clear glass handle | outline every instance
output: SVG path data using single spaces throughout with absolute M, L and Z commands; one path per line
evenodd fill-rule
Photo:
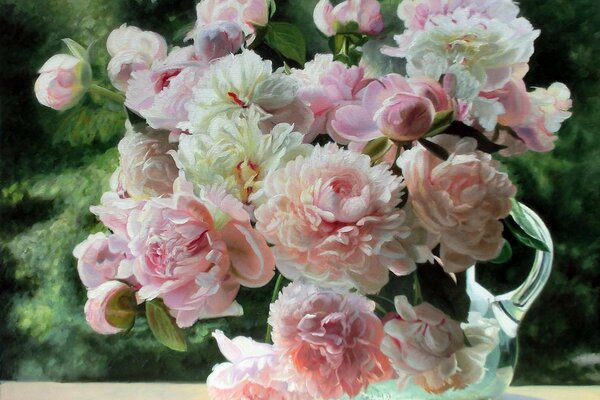
M 549 250 L 548 252 L 537 250 L 531 271 L 523 284 L 516 289 L 502 295 L 496 296 L 492 306 L 495 315 L 508 335 L 514 337 L 516 336 L 518 326 L 533 303 L 541 293 L 549 278 L 552 269 L 553 253 L 553 246 L 551 237 L 547 227 L 541 219 L 536 213 L 526 206 L 521 204 L 522 209 L 529 218 L 539 235 L 547 246 Z

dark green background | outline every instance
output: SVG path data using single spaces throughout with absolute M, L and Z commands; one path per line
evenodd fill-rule
M 124 22 L 162 33 L 170 40 L 181 41 L 182 34 L 194 20 L 194 0 L 143 0 L 0 0 L 0 379 L 73 380 L 203 380 L 220 357 L 209 335 L 213 328 L 262 337 L 271 287 L 241 293 L 240 300 L 246 311 L 246 318 L 202 322 L 189 332 L 190 352 L 181 355 L 158 346 L 141 320 L 131 335 L 106 337 L 94 334 L 85 322 L 81 311 L 87 295 L 79 282 L 70 250 L 90 232 L 102 229 L 88 210 L 108 187 L 108 177 L 118 162 L 115 146 L 123 132 L 123 115 L 89 95 L 81 106 L 60 115 L 37 104 L 32 91 L 36 71 L 50 55 L 63 51 L 60 39 L 68 36 L 86 45 L 98 38 L 95 72 L 99 77 L 108 59 L 104 46 L 107 33 Z M 520 332 L 521 360 L 514 380 L 519 384 L 567 384 L 600 383 L 600 364 L 584 365 L 575 357 L 600 352 L 599 295 L 600 207 L 600 6 L 597 0 L 522 0 L 523 13 L 541 32 L 526 83 L 544 87 L 558 80 L 572 88 L 575 116 L 564 125 L 555 151 L 548 154 L 529 154 L 506 163 L 519 187 L 519 199 L 536 209 L 549 224 L 555 240 L 557 254 L 554 272 L 543 295 L 531 311 Z M 295 20 L 304 32 L 310 53 L 323 48 L 325 42 L 312 27 L 310 10 L 315 1 L 278 1 L 277 20 Z M 483 266 L 479 269 L 485 283 L 499 292 L 515 285 L 524 276 L 529 258 L 519 254 L 509 266 Z M 385 0 L 386 19 L 393 20 L 394 0 Z

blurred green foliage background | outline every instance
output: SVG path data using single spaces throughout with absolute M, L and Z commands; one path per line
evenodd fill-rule
M 108 32 L 124 22 L 161 33 L 178 45 L 195 18 L 194 0 L 0 0 L 0 257 L 0 380 L 137 380 L 202 381 L 220 356 L 209 334 L 215 328 L 262 337 L 271 288 L 242 292 L 239 299 L 246 312 L 245 318 L 216 320 L 198 324 L 189 333 L 190 351 L 180 355 L 157 344 L 141 320 L 129 335 L 106 337 L 94 334 L 82 317 L 86 293 L 78 279 L 71 249 L 91 232 L 102 229 L 88 209 L 108 187 L 108 177 L 117 165 L 116 144 L 123 133 L 124 114 L 89 95 L 81 106 L 60 114 L 38 105 L 32 92 L 37 69 L 53 54 L 64 51 L 60 39 L 68 36 L 86 45 L 97 39 L 97 51 L 94 66 L 96 76 L 101 77 L 108 59 L 104 44 Z M 600 383 L 600 373 L 599 354 L 600 232 L 600 11 L 597 0 L 521 0 L 523 14 L 542 30 L 526 81 L 531 85 L 545 86 L 560 80 L 572 88 L 575 116 L 564 125 L 555 151 L 548 154 L 529 154 L 506 163 L 519 187 L 519 199 L 539 211 L 553 232 L 557 253 L 555 270 L 542 297 L 532 309 L 520 332 L 521 356 L 515 379 L 516 384 L 567 384 Z M 276 19 L 298 23 L 306 37 L 310 54 L 325 48 L 326 42 L 313 27 L 311 13 L 315 0 L 278 0 Z M 485 284 L 499 292 L 512 287 L 526 274 L 529 258 L 519 254 L 510 266 L 482 266 L 479 273 Z M 394 10 L 398 0 L 382 0 L 387 20 L 394 21 Z

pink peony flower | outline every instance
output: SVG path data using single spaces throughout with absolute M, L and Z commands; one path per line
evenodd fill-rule
M 182 48 L 175 48 L 163 62 L 153 64 L 150 70 L 134 71 L 128 83 L 125 105 L 143 117 L 152 128 L 178 131 L 177 124 L 189 120 L 187 106 L 192 98 L 193 89 L 204 75 L 208 66 L 207 62 L 199 61 L 193 46 Z
M 58 54 L 51 57 L 38 71 L 40 75 L 36 81 L 34 89 L 36 97 L 39 103 L 45 106 L 58 110 L 66 110 L 76 105 L 81 99 L 86 92 L 88 87 L 91 83 L 92 75 L 91 67 L 87 61 L 70 55 L 62 54 Z
M 222 226 L 216 226 L 212 214 L 204 203 L 192 193 L 191 186 L 186 182 L 176 182 L 176 190 L 171 198 L 154 198 L 146 202 L 142 210 L 132 210 L 127 227 L 131 241 L 129 246 L 134 259 L 134 274 L 141 286 L 138 296 L 148 301 L 160 296 L 176 318 L 177 324 L 182 327 L 191 326 L 196 320 L 229 315 L 242 315 L 241 307 L 234 300 L 241 283 L 251 287 L 257 287 L 266 284 L 274 274 L 274 259 L 266 243 L 251 227 L 249 220 L 236 220 L 235 216 L 240 215 L 238 207 L 227 223 Z
M 398 165 L 402 170 L 409 192 L 409 200 L 422 225 L 433 234 L 439 237 L 441 245 L 440 254 L 444 269 L 449 272 L 461 272 L 474 264 L 476 260 L 490 260 L 497 256 L 503 245 L 502 231 L 503 227 L 499 220 L 508 216 L 511 208 L 511 198 L 516 194 L 516 188 L 510 181 L 507 174 L 499 171 L 500 164 L 492 158 L 489 154 L 476 150 L 477 144 L 473 138 L 460 138 L 449 135 L 439 135 L 430 140 L 443 147 L 449 152 L 450 157 L 444 162 L 419 144 L 403 153 L 398 160 Z
M 196 54 L 201 60 L 209 61 L 223 57 L 229 54 L 236 53 L 241 47 L 244 42 L 244 36 L 241 26 L 235 23 L 228 21 L 217 22 L 201 27 L 197 32 L 194 38 L 194 46 Z
M 150 68 L 154 62 L 163 60 L 167 55 L 167 45 L 165 39 L 159 34 L 149 31 L 144 31 L 134 26 L 128 26 L 124 24 L 120 27 L 112 31 L 108 37 L 107 42 L 107 49 L 112 58 L 109 63 L 107 68 L 109 77 L 114 87 L 122 91 L 126 91 L 129 80 L 133 71 L 146 70 Z
M 268 322 L 273 328 L 272 335 L 275 351 L 280 355 L 284 373 L 290 381 L 293 388 L 304 388 L 312 398 L 336 399 L 346 395 L 353 397 L 372 383 L 390 379 L 392 372 L 389 361 L 379 348 L 383 338 L 383 328 L 380 320 L 374 313 L 375 303 L 357 294 L 349 293 L 344 294 L 310 285 L 293 283 L 282 290 L 277 301 L 271 305 Z
M 390 360 L 398 376 L 398 384 L 401 388 L 406 384 L 408 379 L 412 377 L 414 382 L 431 392 L 436 391 L 425 383 L 435 377 L 435 372 L 439 372 L 442 380 L 446 375 L 441 375 L 446 370 L 455 371 L 456 362 L 455 353 L 464 347 L 464 337 L 459 322 L 455 321 L 428 303 L 422 303 L 416 306 L 412 307 L 405 296 L 395 296 L 396 314 L 384 324 L 385 336 L 382 341 L 381 350 Z
M 221 352 L 228 361 L 214 366 L 213 371 L 207 378 L 207 385 L 210 398 L 214 400 L 248 399 L 257 400 L 310 400 L 309 396 L 304 393 L 292 392 L 288 389 L 288 382 L 281 377 L 279 357 L 271 345 L 256 342 L 250 338 L 238 337 L 229 340 L 221 331 L 217 330 L 213 334 Z
M 338 61 L 333 61 L 333 56 L 329 54 L 317 54 L 314 59 L 306 64 L 303 70 L 293 69 L 291 75 L 300 85 L 298 92 L 298 98 L 308 104 L 314 116 L 314 121 L 305 142 L 310 142 L 319 134 L 327 133 L 339 143 L 347 143 L 348 141 L 337 134 L 331 123 L 337 109 L 343 105 L 357 103 L 361 100 L 358 94 L 367 82 L 364 78 L 364 69 L 356 66 L 349 67 Z
M 383 18 L 380 11 L 380 3 L 376 0 L 345 0 L 338 4 L 334 7 L 329 0 L 320 0 L 315 7 L 313 17 L 315 24 L 320 31 L 327 36 L 334 36 L 343 26 L 353 22 L 358 25 L 358 32 L 371 35 L 376 35 L 382 32 L 384 25 Z
M 147 127 L 143 132 L 136 132 L 131 124 L 127 123 L 127 133 L 119 143 L 118 147 L 120 158 L 120 165 L 115 174 L 118 181 L 118 186 L 125 192 L 127 196 L 137 200 L 142 200 L 171 194 L 173 190 L 173 184 L 179 173 L 175 161 L 169 153 L 178 147 L 169 142 L 169 131 L 157 131 Z
M 114 191 L 112 192 L 106 192 L 101 196 L 101 205 L 91 206 L 90 211 L 98 217 L 103 224 L 115 234 L 123 238 L 130 239 L 127 229 L 128 220 L 130 215 L 133 210 L 138 210 L 142 209 L 145 203 L 144 201 L 137 201 L 130 198 L 124 198 Z
M 337 134 L 349 141 L 366 142 L 385 135 L 395 140 L 408 141 L 417 139 L 428 131 L 431 126 L 436 111 L 448 109 L 450 105 L 440 85 L 433 81 L 415 80 L 412 84 L 399 74 L 390 74 L 378 80 L 371 81 L 361 93 L 361 103 L 346 105 L 337 110 L 331 123 Z M 424 95 L 415 94 L 413 87 L 419 92 Z M 439 108 L 435 109 L 434 102 Z
M 316 147 L 310 157 L 300 156 L 283 167 L 268 174 L 262 187 L 267 201 L 255 210 L 256 228 L 272 244 L 278 268 L 288 279 L 308 278 L 316 281 L 321 285 L 355 287 L 365 292 L 372 293 L 379 291 L 388 281 L 388 268 L 398 274 L 405 274 L 412 271 L 405 262 L 406 253 L 398 253 L 390 250 L 396 243 L 412 235 L 410 229 L 404 224 L 405 214 L 396 208 L 400 200 L 400 192 L 403 187 L 401 178 L 393 175 L 386 164 L 371 166 L 369 156 L 338 148 L 334 143 L 321 147 Z
M 236 23 L 242 27 L 245 36 L 249 36 L 248 45 L 254 41 L 256 26 L 266 26 L 269 20 L 269 2 L 266 0 L 202 0 L 196 5 L 197 21 L 194 30 L 189 36 L 195 36 L 195 32 L 205 26 L 215 22 L 227 21 Z
M 87 322 L 95 332 L 102 334 L 115 334 L 128 329 L 133 325 L 136 312 L 136 306 L 135 297 L 132 290 L 127 284 L 115 280 L 105 282 L 99 286 L 88 291 L 88 300 L 85 305 L 84 310 Z
M 554 141 L 558 138 L 555 134 L 560 128 L 562 123 L 571 116 L 570 108 L 572 107 L 572 102 L 569 89 L 563 83 L 553 83 L 548 89 L 538 88 L 529 94 L 532 111 L 524 122 L 517 126 L 513 126 L 513 129 L 516 134 L 526 145 L 531 150 L 538 152 L 546 152 L 554 149 Z
M 77 266 L 78 272 L 81 280 L 84 285 L 89 288 L 94 288 L 99 286 L 105 282 L 114 279 L 126 279 L 130 277 L 129 269 L 127 265 L 127 256 L 128 252 L 127 241 L 118 235 L 107 235 L 103 233 L 90 234 L 87 239 L 75 247 L 72 254 L 78 259 Z
M 504 110 L 497 118 L 497 123 L 507 126 L 517 126 L 522 124 L 531 112 L 531 102 L 529 98 L 525 84 L 522 78 L 514 77 L 503 87 L 491 92 L 482 92 L 479 96 L 489 99 L 496 99 L 502 106 Z

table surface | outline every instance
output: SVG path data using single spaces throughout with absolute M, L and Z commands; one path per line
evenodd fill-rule
M 206 389 L 204 384 L 145 383 L 62 383 L 40 382 L 1 382 L 0 387 L 0 400 L 140 400 L 209 400 Z M 600 386 L 523 386 L 521 387 L 511 387 L 502 400 L 600 400 Z

